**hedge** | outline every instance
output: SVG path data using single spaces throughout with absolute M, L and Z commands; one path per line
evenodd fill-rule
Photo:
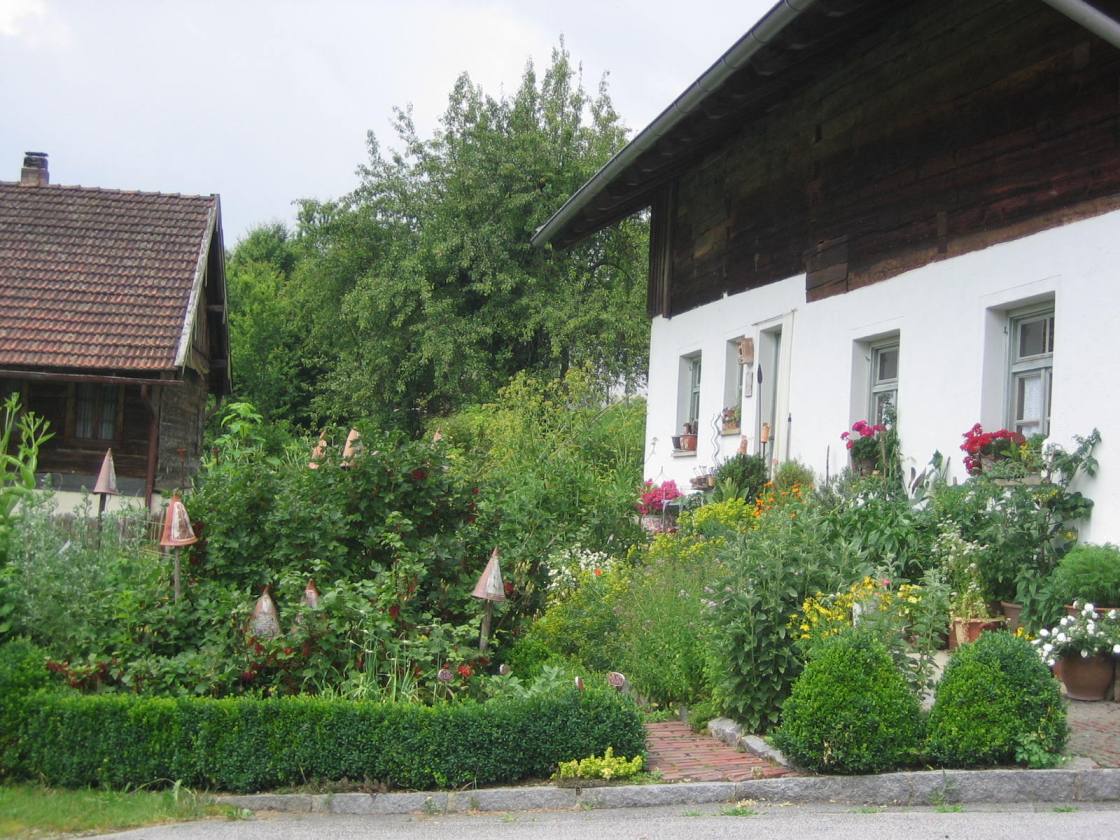
M 633 703 L 615 694 L 597 691 L 580 694 L 574 688 L 548 696 L 429 706 L 380 704 L 310 697 L 267 699 L 149 698 L 126 695 L 81 695 L 44 691 L 23 695 L 15 732 L 0 733 L 1 774 L 63 787 L 156 785 L 180 780 L 190 786 L 238 792 L 259 791 L 311 781 L 370 780 L 405 789 L 450 788 L 508 782 L 547 775 L 562 761 L 603 754 L 608 746 L 626 757 L 644 752 L 645 738 L 640 715 Z

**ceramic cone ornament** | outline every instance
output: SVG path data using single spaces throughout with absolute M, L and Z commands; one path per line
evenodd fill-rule
M 194 532 L 185 507 L 179 495 L 174 493 L 166 511 L 160 545 L 166 547 L 178 547 L 190 545 L 199 541 Z
M 269 587 L 265 586 L 253 609 L 250 620 L 250 634 L 257 639 L 272 639 L 281 635 L 281 631 L 276 606 L 269 593 Z
M 492 602 L 502 602 L 506 601 L 503 578 L 501 573 L 498 548 L 494 548 L 490 558 L 472 593 L 473 597 Z
M 309 579 L 301 600 L 302 606 L 310 608 L 318 608 L 320 595 L 313 579 Z
M 107 450 L 103 459 L 93 493 L 100 495 L 115 495 L 119 494 L 114 462 L 111 448 Z
M 327 446 L 327 442 L 325 438 L 325 434 L 321 434 L 319 439 L 311 454 L 308 466 L 311 469 L 318 469 L 321 461 L 324 457 Z
M 341 466 L 346 467 L 351 466 L 354 457 L 361 452 L 360 434 L 357 430 L 352 428 L 347 437 L 344 448 L 342 459 Z

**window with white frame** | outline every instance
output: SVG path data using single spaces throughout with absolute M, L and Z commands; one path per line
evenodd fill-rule
M 1055 320 L 1053 306 L 1010 314 L 1009 326 L 1010 350 L 1009 354 L 1010 370 L 1008 418 L 1007 427 L 1028 437 L 1036 434 L 1047 435 L 1049 431 L 1051 406 L 1053 353 L 1055 336 Z
M 699 419 L 701 373 L 702 367 L 700 354 L 696 354 L 687 358 L 688 384 L 688 395 L 687 410 L 685 420 L 694 423 Z
M 896 336 L 893 340 L 872 344 L 871 349 L 871 364 L 869 380 L 869 401 L 868 416 L 872 423 L 877 424 L 883 423 L 889 412 L 893 414 L 897 407 L 897 399 L 899 375 L 899 359 L 900 343 Z

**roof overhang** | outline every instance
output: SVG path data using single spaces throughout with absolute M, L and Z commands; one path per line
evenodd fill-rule
M 829 57 L 858 38 L 874 30 L 903 5 L 896 0 L 781 0 L 651 123 L 611 159 L 561 206 L 531 237 L 533 245 L 564 248 L 650 205 L 659 189 L 750 121 L 778 106 L 789 92 L 827 71 Z M 1043 0 L 1112 44 L 1120 38 L 1120 29 L 1115 20 L 1082 0 Z

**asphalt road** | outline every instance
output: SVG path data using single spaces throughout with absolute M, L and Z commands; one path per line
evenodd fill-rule
M 747 805 L 741 814 L 721 814 L 728 806 L 705 805 L 692 807 L 434 816 L 405 816 L 265 815 L 242 821 L 210 821 L 142 829 L 107 836 L 151 840 L 234 840 L 355 840 L 359 838 L 384 838 L 388 840 L 592 840 L 741 840 L 779 840 L 825 838 L 832 840 L 956 840 L 1017 840 L 1115 836 L 1120 828 L 1120 805 L 1100 806 L 1082 805 L 1071 811 L 1067 806 L 974 806 L 962 812 L 922 808 L 876 810 L 845 807 Z

